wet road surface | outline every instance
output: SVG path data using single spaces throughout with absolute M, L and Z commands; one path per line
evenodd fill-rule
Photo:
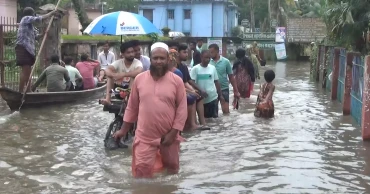
M 309 81 L 309 63 L 284 63 L 280 62 L 261 68 L 261 78 L 264 70 L 271 68 L 276 72 L 274 101 L 275 105 L 275 119 L 267 120 L 254 118 L 253 113 L 256 96 L 242 101 L 240 111 L 232 111 L 231 115 L 208 121 L 213 130 L 185 134 L 187 141 L 182 144 L 180 157 L 181 169 L 178 175 L 166 176 L 162 175 L 152 180 L 134 180 L 131 175 L 131 150 L 106 151 L 103 146 L 104 134 L 113 115 L 102 111 L 96 100 L 90 101 L 83 105 L 68 105 L 51 107 L 10 114 L 4 102 L 0 100 L 0 193 L 133 193 L 138 194 L 195 193 L 199 194 L 208 193 L 357 193 L 370 192 L 369 180 L 370 168 L 370 144 L 362 142 L 359 126 L 351 122 L 351 118 L 342 116 L 340 103 L 329 101 L 329 93 L 323 91 L 316 84 Z M 259 89 L 257 83 L 254 88 Z

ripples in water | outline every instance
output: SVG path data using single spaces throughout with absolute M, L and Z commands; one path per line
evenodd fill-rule
M 277 63 L 276 65 L 264 67 L 261 69 L 273 68 L 276 72 L 276 90 L 274 96 L 276 114 L 274 119 L 267 120 L 254 118 L 253 113 L 256 96 L 241 101 L 240 110 L 234 111 L 229 115 L 208 121 L 213 130 L 185 134 L 187 141 L 182 144 L 180 161 L 181 169 L 179 174 L 170 176 L 161 175 L 151 180 L 133 180 L 131 174 L 131 149 L 107 152 L 103 146 L 103 139 L 107 126 L 114 116 L 107 113 L 94 101 L 90 101 L 83 105 L 69 105 L 30 110 L 10 115 L 8 110 L 0 111 L 0 126 L 2 134 L 0 138 L 0 187 L 4 193 L 144 193 L 276 193 L 354 193 L 369 192 L 369 144 L 362 142 L 359 128 L 352 124 L 350 117 L 342 117 L 339 103 L 330 101 L 327 93 L 321 90 L 316 84 L 309 81 L 309 64 L 293 64 Z M 0 102 L 0 107 L 5 107 L 4 102 Z M 258 82 L 255 87 L 257 92 Z

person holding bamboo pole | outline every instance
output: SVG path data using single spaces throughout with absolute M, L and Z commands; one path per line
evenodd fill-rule
M 17 66 L 20 66 L 21 70 L 20 75 L 19 92 L 23 92 L 26 85 L 31 75 L 32 67 L 35 62 L 36 57 L 35 48 L 35 40 L 42 35 L 38 35 L 34 28 L 33 24 L 37 23 L 52 16 L 57 14 L 57 10 L 52 11 L 44 15 L 36 16 L 34 9 L 30 7 L 26 7 L 23 11 L 23 15 L 24 15 L 19 24 L 19 27 L 17 32 L 16 47 L 15 45 L 16 62 Z M 31 84 L 28 85 L 27 92 L 31 91 L 30 88 Z

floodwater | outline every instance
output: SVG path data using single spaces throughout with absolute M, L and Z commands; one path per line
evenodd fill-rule
M 209 193 L 370 193 L 370 167 L 370 145 L 362 142 L 360 128 L 351 122 L 351 117 L 342 117 L 340 104 L 330 101 L 327 93 L 314 83 L 309 81 L 309 63 L 280 63 L 261 68 L 261 76 L 266 68 L 272 68 L 276 73 L 274 101 L 276 110 L 274 120 L 254 119 L 253 110 L 256 97 L 242 102 L 240 111 L 232 111 L 231 115 L 208 121 L 213 130 L 184 135 L 187 141 L 182 144 L 180 157 L 181 169 L 178 175 L 160 175 L 152 180 L 136 180 L 132 178 L 130 169 L 131 159 L 131 150 L 106 151 L 103 146 L 104 133 L 113 116 L 103 111 L 95 99 L 82 105 L 72 105 L 58 106 L 10 114 L 4 102 L 0 102 L 0 193 L 127 193 L 142 194 L 193 193 L 200 194 Z

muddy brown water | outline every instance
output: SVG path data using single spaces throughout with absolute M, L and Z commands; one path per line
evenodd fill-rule
M 165 176 L 161 175 L 151 180 L 134 180 L 131 175 L 131 150 L 106 151 L 103 146 L 104 134 L 113 115 L 102 111 L 96 100 L 92 100 L 80 105 L 67 105 L 36 109 L 11 114 L 4 102 L 0 100 L 0 193 L 130 193 L 139 194 L 194 193 L 199 194 L 210 193 L 370 193 L 369 181 L 370 167 L 370 145 L 362 142 L 360 129 L 349 117 L 342 117 L 340 104 L 329 100 L 329 94 L 314 83 L 309 81 L 309 64 L 296 62 L 286 63 L 279 62 L 262 68 L 261 75 L 265 69 L 271 68 L 276 72 L 274 101 L 276 110 L 274 120 L 254 119 L 253 112 L 256 96 L 241 102 L 240 111 L 232 111 L 231 115 L 208 121 L 213 130 L 184 135 L 188 141 L 181 144 L 181 169 L 178 175 Z M 259 89 L 257 83 L 254 88 Z

